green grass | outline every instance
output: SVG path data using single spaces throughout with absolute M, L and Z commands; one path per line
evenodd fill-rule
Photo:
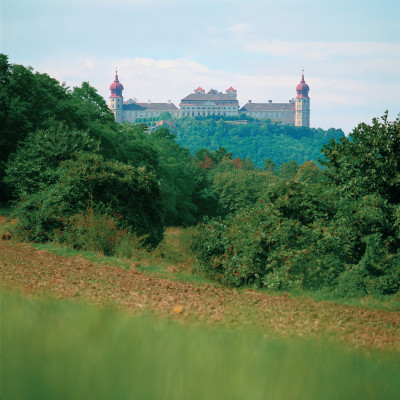
M 59 256 L 68 257 L 77 257 L 79 256 L 88 260 L 94 263 L 101 263 L 110 264 L 114 266 L 123 267 L 124 269 L 128 269 L 132 263 L 131 261 L 122 259 L 117 257 L 107 256 L 102 255 L 95 252 L 74 249 L 70 247 L 56 243 L 31 243 L 31 246 L 39 250 L 45 250 L 53 253 Z
M 0 204 L 0 214 L 1 216 L 5 216 L 9 217 L 10 216 L 12 212 L 12 208 L 9 206 L 4 204 Z
M 74 400 L 111 400 L 144 400 L 249 399 L 254 400 L 295 399 L 364 399 L 397 399 L 400 391 L 400 362 L 397 355 L 375 353 L 368 355 L 321 342 L 317 343 L 292 339 L 280 340 L 263 337 L 260 333 L 245 331 L 233 331 L 223 328 L 190 327 L 176 322 L 156 319 L 150 315 L 139 317 L 116 311 L 95 308 L 82 304 L 50 300 L 26 298 L 3 292 L 1 306 L 2 319 L 1 346 L 1 399 Z
M 371 296 L 349 297 L 340 297 L 333 292 L 326 289 L 326 290 L 311 291 L 293 290 L 290 293 L 291 297 L 296 298 L 310 298 L 316 301 L 327 301 L 338 304 L 361 307 L 366 309 L 377 310 L 400 311 L 400 295 L 379 295 Z

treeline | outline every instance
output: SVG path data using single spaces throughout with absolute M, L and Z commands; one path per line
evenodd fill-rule
M 265 158 L 269 158 L 279 166 L 288 161 L 295 161 L 298 165 L 311 160 L 317 163 L 321 155 L 321 148 L 332 139 L 338 140 L 344 136 L 342 129 L 332 129 L 326 130 L 277 124 L 267 120 L 255 122 L 253 118 L 244 116 L 234 117 L 236 124 L 225 121 L 220 117 L 212 116 L 208 118 L 182 118 L 175 121 L 175 127 L 173 131 L 176 135 L 176 139 L 179 144 L 187 148 L 193 153 L 202 148 L 213 150 L 223 147 L 233 153 L 234 157 L 249 158 L 258 167 L 263 167 Z M 243 121 L 247 123 L 238 123 Z
M 201 121 L 185 119 L 176 121 L 178 131 L 195 142 L 195 130 L 206 128 L 206 133 L 199 140 L 208 136 L 210 141 L 193 153 L 176 143 L 178 138 L 165 127 L 150 132 L 146 124 L 133 125 L 116 123 L 103 98 L 87 83 L 71 89 L 46 75 L 20 65 L 10 65 L 6 56 L 0 55 L 1 186 L 2 201 L 13 201 L 17 220 L 13 235 L 21 239 L 38 242 L 55 241 L 82 249 L 89 249 L 129 257 L 134 246 L 154 247 L 162 240 L 164 227 L 198 225 L 193 247 L 199 261 L 198 269 L 214 279 L 233 286 L 247 285 L 285 290 L 290 288 L 327 289 L 340 295 L 393 294 L 400 292 L 400 121 L 388 122 L 387 115 L 369 125 L 361 123 L 347 139 L 340 131 L 331 132 L 332 140 L 327 144 L 328 133 L 267 123 L 232 126 L 227 122 L 208 120 Z M 231 151 L 211 143 L 211 136 L 228 138 L 233 134 L 244 143 L 267 132 L 266 136 L 296 141 L 321 140 L 322 159 L 318 165 L 312 157 L 284 162 L 263 156 L 262 166 L 255 166 L 248 153 L 239 158 Z

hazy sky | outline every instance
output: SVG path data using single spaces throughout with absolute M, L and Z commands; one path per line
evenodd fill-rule
M 0 0 L 1 22 L 0 51 L 8 55 L 11 63 L 30 65 L 37 71 L 46 73 L 72 87 L 88 80 L 107 100 L 117 66 L 125 98 L 137 98 L 141 103 L 149 100 L 166 102 L 169 98 L 178 106 L 181 99 L 200 85 L 207 91 L 211 88 L 224 91 L 231 86 L 237 89 L 240 106 L 251 99 L 255 102 L 263 102 L 271 99 L 275 102 L 285 102 L 296 96 L 295 87 L 300 82 L 302 65 L 305 70 L 305 78 L 310 87 L 312 127 L 341 128 L 348 132 L 360 122 L 370 122 L 372 118 L 381 116 L 387 108 L 391 120 L 400 113 L 400 0 L 279 0 L 200 0 L 125 0 L 120 2 L 105 0 Z

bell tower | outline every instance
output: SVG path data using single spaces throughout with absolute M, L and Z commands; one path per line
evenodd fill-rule
M 118 77 L 117 71 L 116 70 L 115 78 L 114 82 L 109 87 L 111 94 L 109 98 L 109 106 L 110 110 L 114 113 L 116 122 L 123 122 L 123 97 L 122 92 L 124 88 L 122 84 L 119 82 Z
M 302 78 L 300 82 L 296 87 L 297 95 L 295 99 L 295 126 L 301 126 L 310 127 L 310 99 L 308 95 L 309 90 L 309 86 L 305 83 L 304 76 L 304 68 L 302 71 Z

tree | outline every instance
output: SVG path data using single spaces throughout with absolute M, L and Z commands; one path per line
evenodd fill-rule
M 52 127 L 59 122 L 63 122 L 65 126 L 73 130 L 88 131 L 91 136 L 100 139 L 103 155 L 110 158 L 113 156 L 113 143 L 115 139 L 117 125 L 103 98 L 86 82 L 82 83 L 81 87 L 75 87 L 72 91 L 63 84 L 45 74 L 36 72 L 30 67 L 9 63 L 6 55 L 0 53 L 0 125 L 2 129 L 0 139 L 0 201 L 9 201 L 11 194 L 8 187 L 3 183 L 4 173 L 9 156 L 17 150 L 18 145 L 23 143 L 29 134 L 33 134 L 38 130 L 45 130 Z
M 268 157 L 264 162 L 264 170 L 265 170 L 271 173 L 274 173 L 276 166 L 276 164 L 272 161 L 270 157 Z
M 349 137 L 343 137 L 339 141 L 331 140 L 329 144 L 325 145 L 322 151 L 327 160 L 321 162 L 326 168 L 326 174 L 337 184 L 344 195 L 354 197 L 375 193 L 379 194 L 393 204 L 400 204 L 400 121 L 399 117 L 393 122 L 388 121 L 388 112 L 380 119 L 373 118 L 372 125 L 362 123 L 357 126 Z
M 29 133 L 41 128 L 47 128 L 50 120 L 60 120 L 66 114 L 65 107 L 68 97 L 67 88 L 46 74 L 35 73 L 31 67 L 27 68 L 21 65 L 9 64 L 7 55 L 0 54 L 0 124 L 1 128 L 0 145 L 0 201 L 8 201 L 10 194 L 8 188 L 2 182 L 8 157 L 17 149 L 18 143 L 23 142 Z
M 297 163 L 293 160 L 292 160 L 282 164 L 279 170 L 279 176 L 285 179 L 289 179 L 294 177 L 296 175 L 298 168 L 298 167 Z
M 171 120 L 172 118 L 171 114 L 167 111 L 165 111 L 161 113 L 160 114 L 158 118 L 159 121 L 166 120 Z
M 54 122 L 53 126 L 44 130 L 39 130 L 34 133 L 30 133 L 15 153 L 10 156 L 7 166 L 5 181 L 13 191 L 15 197 L 23 197 L 30 194 L 33 194 L 40 190 L 57 182 L 59 178 L 59 167 L 61 163 L 74 157 L 77 152 L 90 152 L 95 153 L 99 151 L 99 142 L 89 136 L 88 132 L 71 129 L 67 127 L 61 122 Z
M 339 229 L 345 227 L 348 231 L 349 253 L 353 264 L 339 282 L 339 287 L 348 288 L 349 282 L 366 292 L 376 292 L 386 294 L 393 294 L 400 289 L 400 233 L 399 226 L 400 194 L 400 118 L 390 123 L 387 111 L 381 119 L 374 118 L 371 125 L 360 123 L 348 138 L 343 138 L 338 142 L 333 140 L 322 149 L 326 159 L 323 163 L 326 167 L 325 173 L 336 186 L 341 196 L 341 200 L 334 220 Z
M 193 200 L 194 193 L 196 185 L 193 172 L 190 166 L 191 161 L 190 154 L 188 150 L 178 145 L 175 141 L 175 136 L 166 127 L 162 127 L 152 132 L 148 137 L 148 142 L 157 152 L 159 163 L 157 174 L 160 180 L 160 187 L 163 199 L 163 206 L 165 210 L 164 219 L 164 224 L 168 226 L 187 225 L 194 225 L 197 221 L 196 216 L 197 208 Z

